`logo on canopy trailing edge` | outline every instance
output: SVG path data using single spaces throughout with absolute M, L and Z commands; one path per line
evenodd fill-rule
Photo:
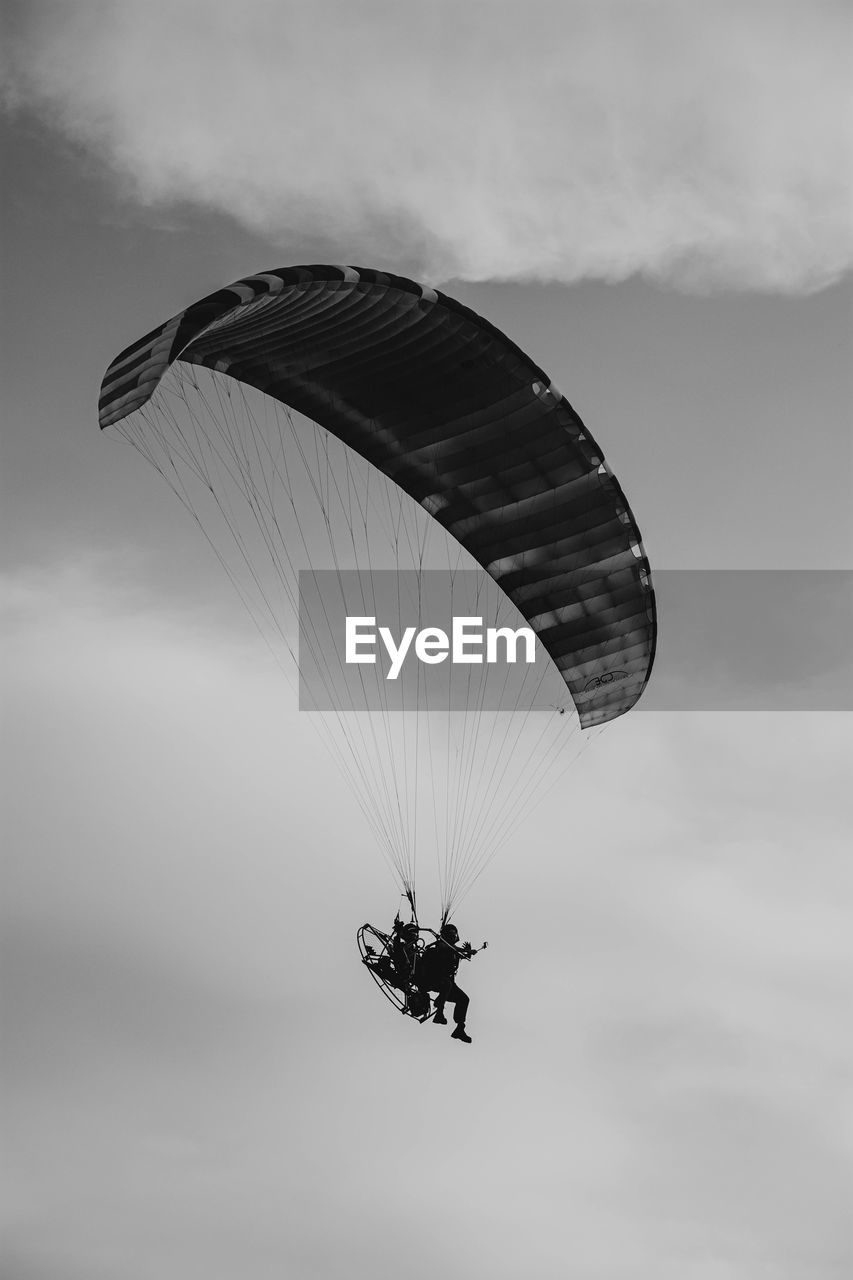
M 589 680 L 583 689 L 583 693 L 588 693 L 593 692 L 602 687 L 618 681 L 628 679 L 630 673 L 620 670 L 615 671 L 606 672 Z

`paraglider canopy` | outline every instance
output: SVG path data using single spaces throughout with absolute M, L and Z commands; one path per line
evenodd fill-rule
M 604 725 L 634 707 L 649 678 L 655 650 L 655 605 L 649 567 L 630 508 L 600 449 L 571 405 L 537 364 L 487 320 L 435 289 L 395 275 L 361 268 L 314 265 L 261 271 L 201 299 L 126 348 L 108 367 L 100 395 L 100 423 L 123 434 L 157 469 L 203 529 L 283 668 L 295 665 L 300 574 L 327 564 L 339 583 L 348 564 L 376 579 L 378 535 L 386 540 L 396 584 L 413 571 L 419 614 L 429 571 L 426 545 L 434 537 L 455 590 L 466 560 L 479 591 L 528 624 L 545 656 L 510 706 L 486 701 L 484 682 L 444 717 L 422 697 L 398 715 L 381 687 L 366 715 L 334 701 L 310 717 L 346 778 L 414 910 L 416 853 L 427 842 L 435 853 L 443 920 L 567 763 L 566 743 L 576 729 Z M 299 628 L 300 657 L 314 641 Z
M 633 707 L 647 682 L 654 657 L 656 621 L 649 567 L 637 527 L 621 488 L 585 425 L 545 373 L 493 325 L 452 298 L 402 277 L 368 269 L 314 265 L 276 269 L 248 277 L 205 297 L 125 349 L 106 371 L 99 404 L 101 427 L 118 422 L 146 404 L 174 360 L 201 365 L 252 386 L 310 417 L 379 469 L 430 513 L 487 571 L 531 625 L 567 684 L 583 727 L 606 723 Z

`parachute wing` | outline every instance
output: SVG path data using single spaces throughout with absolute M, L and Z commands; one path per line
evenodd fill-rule
M 647 684 L 654 656 L 657 619 L 649 567 L 631 510 L 602 453 L 577 414 L 544 373 L 512 341 L 484 319 L 446 295 L 399 276 L 350 267 L 308 266 L 274 270 L 247 277 L 197 302 L 123 351 L 106 372 L 99 405 L 102 428 L 119 421 L 146 403 L 176 359 L 230 375 L 308 416 L 378 468 L 433 516 L 494 579 L 536 633 L 566 682 L 583 727 L 607 723 L 633 707 Z

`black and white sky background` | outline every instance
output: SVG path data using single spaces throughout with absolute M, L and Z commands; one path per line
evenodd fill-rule
M 99 378 L 118 349 L 204 293 L 253 270 L 302 262 L 355 262 L 429 280 L 488 317 L 545 367 L 588 423 L 629 495 L 653 566 L 663 569 L 851 569 L 850 267 L 853 250 L 850 5 L 842 3 L 321 3 L 4 3 L 3 371 L 3 1073 L 5 1273 L 21 1280 L 256 1280 L 387 1276 L 556 1280 L 839 1280 L 853 1269 L 850 797 L 851 717 L 839 713 L 635 713 L 603 734 L 490 869 L 464 907 L 463 936 L 492 943 L 464 974 L 472 1002 L 470 1050 L 381 1007 L 355 962 L 355 926 L 394 910 L 395 891 L 353 804 L 191 523 L 138 457 L 95 427 Z

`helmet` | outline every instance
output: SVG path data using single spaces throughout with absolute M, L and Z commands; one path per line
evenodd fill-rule
M 440 933 L 440 937 L 445 940 L 454 943 L 458 941 L 459 937 L 459 933 L 457 928 L 454 924 L 445 923 L 441 928 Z

